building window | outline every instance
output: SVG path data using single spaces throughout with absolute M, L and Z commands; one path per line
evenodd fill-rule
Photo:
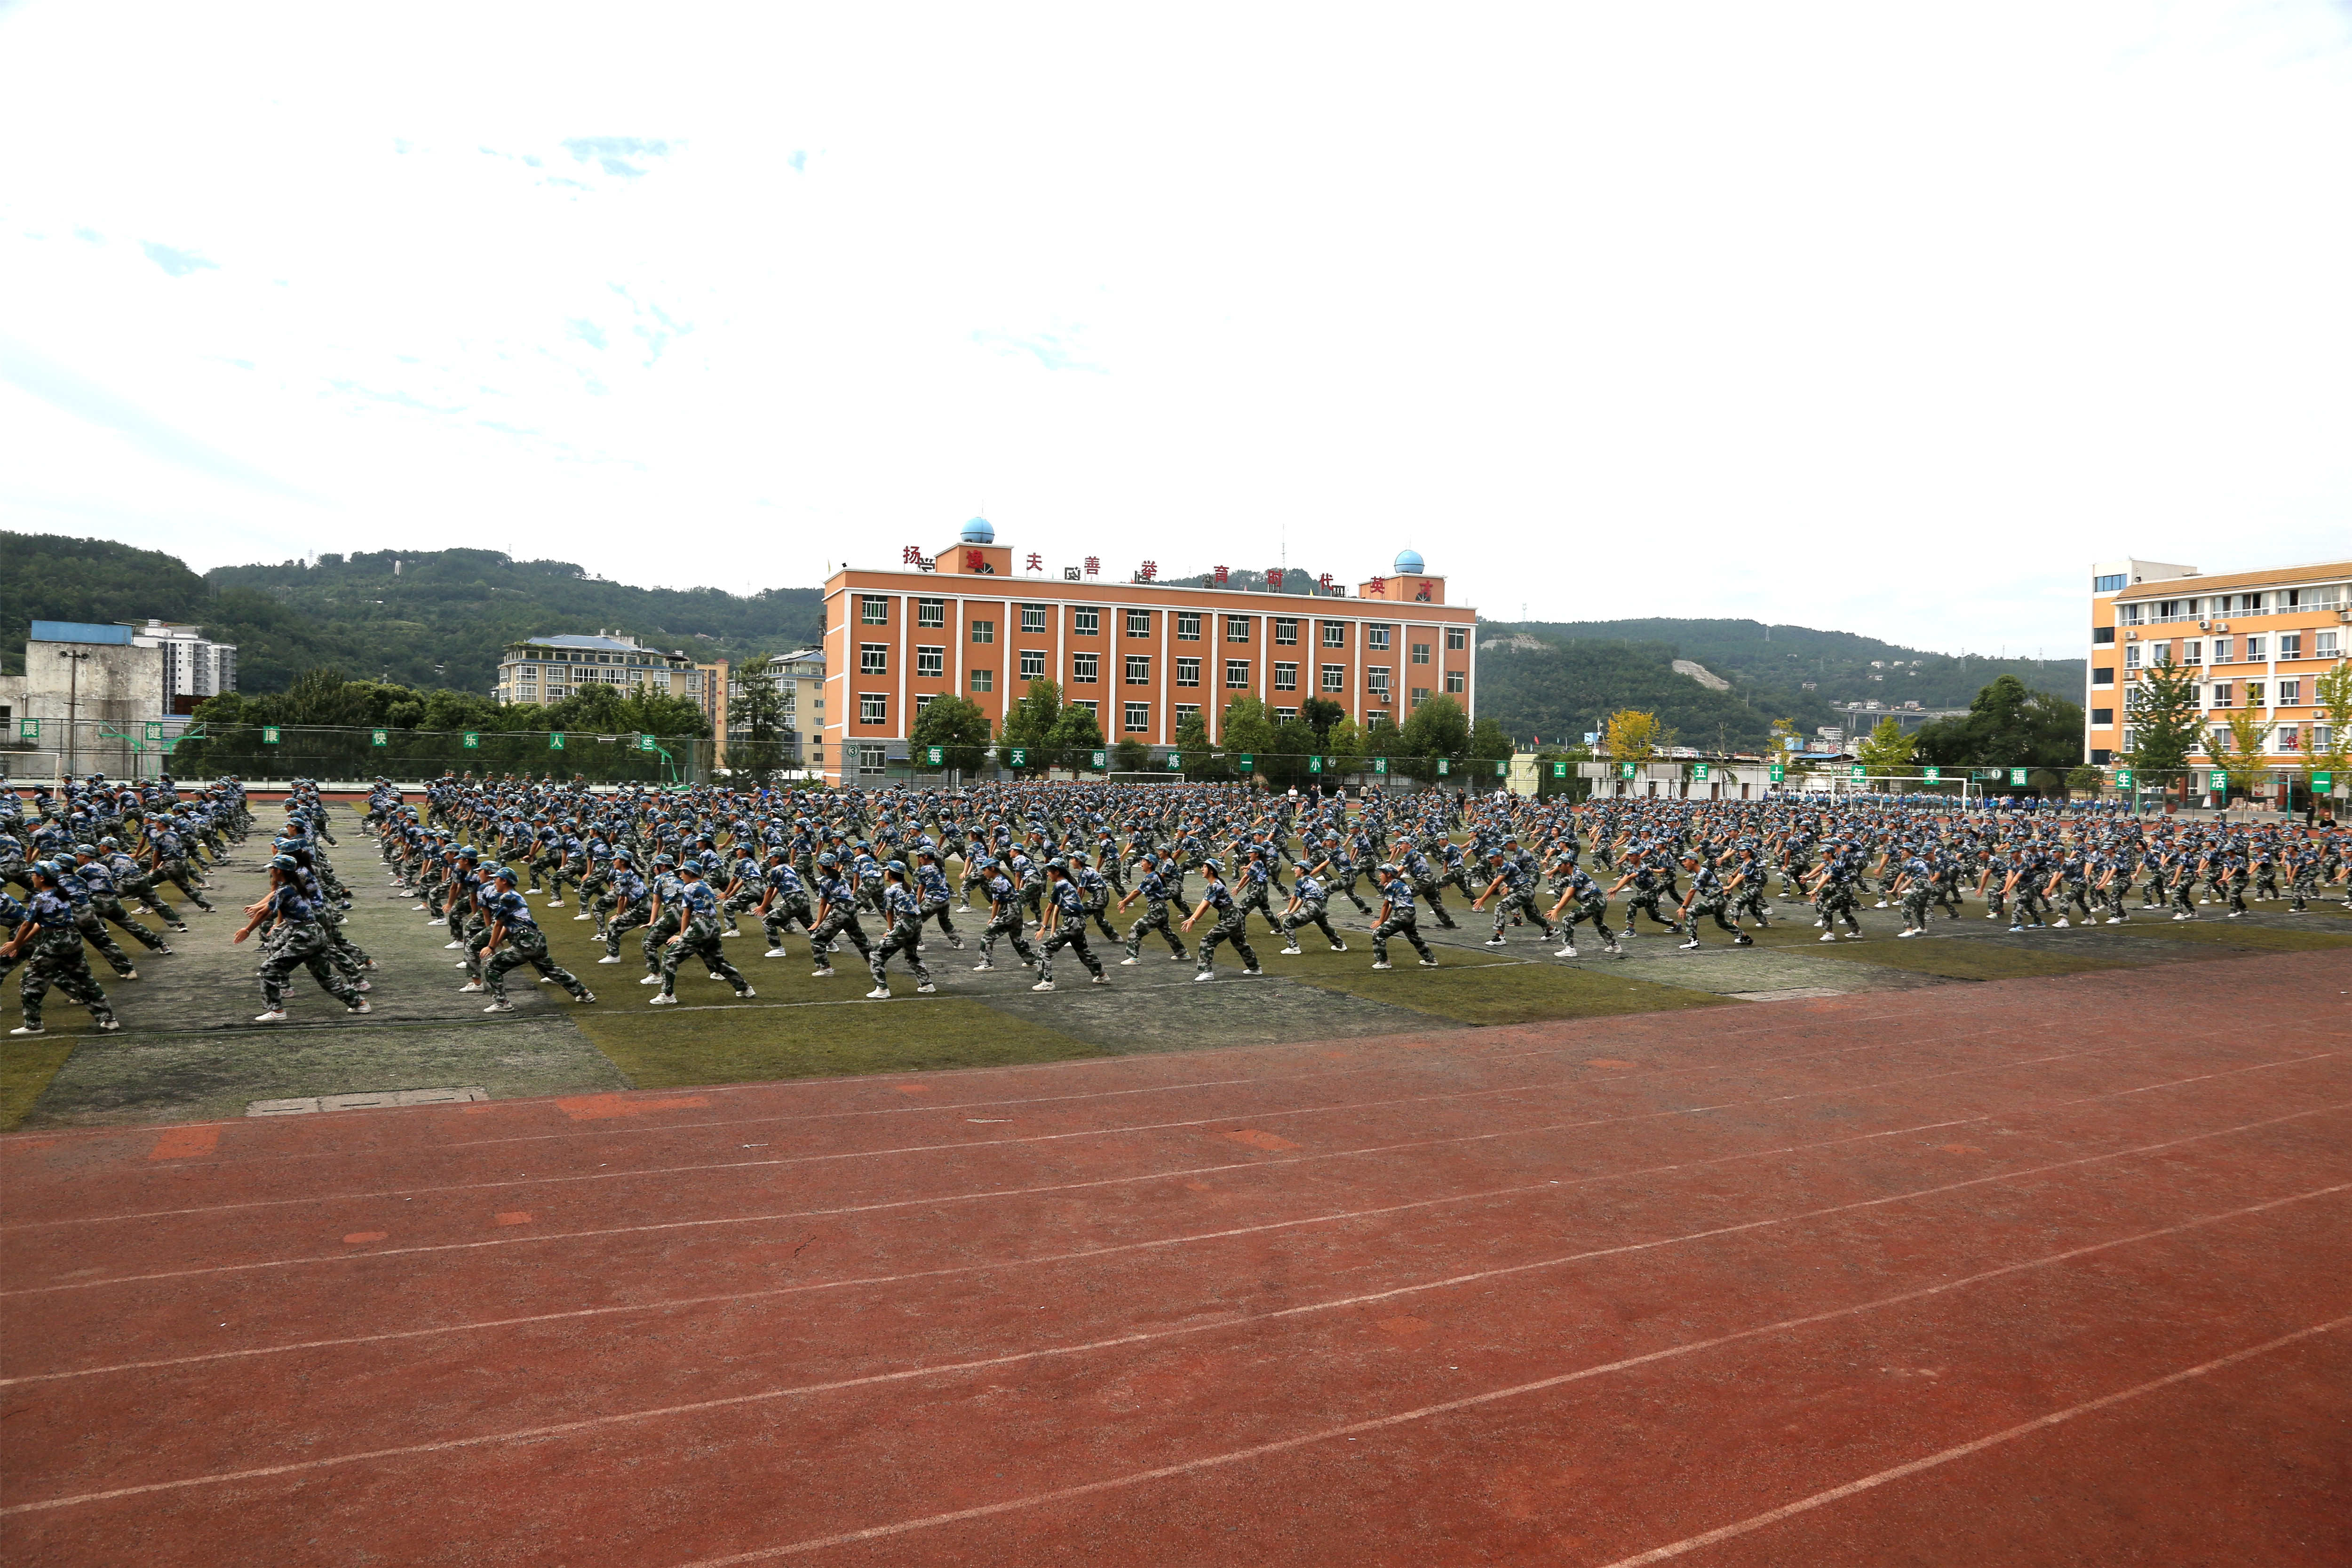
M 1346 624 L 1328 621 L 1321 625 L 1321 646 L 1328 649 L 1345 647 Z
M 1411 689 L 1410 697 L 1410 706 L 1416 709 L 1429 699 L 1432 694 L 1432 689 L 1425 687 L 1415 687 Z
M 2258 593 L 2235 595 L 2235 614 L 2258 615 L 2263 613 L 2264 595 Z M 2230 596 L 2224 595 L 2225 604 Z
M 2093 645 L 2104 645 L 2112 644 L 2115 639 L 2115 626 L 2098 626 L 2093 628 Z
M 879 773 L 885 771 L 887 764 L 887 751 L 885 747 L 874 745 L 862 745 L 857 748 L 859 772 L 869 773 Z
M 1198 687 L 1201 683 L 1201 671 L 1202 660 L 1196 657 L 1188 658 L 1180 657 L 1175 659 L 1175 684 L 1180 687 Z
M 1140 702 L 1125 702 L 1123 706 L 1123 716 L 1122 728 L 1125 732 L 1134 733 L 1147 731 L 1150 726 L 1150 705 Z
M 2314 658 L 2333 658 L 2338 656 L 2338 633 L 2332 630 L 2322 630 L 2315 634 Z
M 1445 629 L 1446 647 L 1449 651 L 1461 651 L 1466 649 L 1466 628 L 1456 626 Z
M 2251 635 L 2246 637 L 2246 659 L 2250 662 L 2260 662 L 2267 658 L 2266 645 L 2268 639 L 2263 635 Z
M 2244 705 L 2251 709 L 2265 706 L 2265 682 L 2250 680 L 2243 683 Z
M 2126 574 L 2117 574 L 2095 577 L 2094 587 L 2095 594 L 2103 594 L 2119 591 L 2126 584 Z
M 1370 667 L 1367 671 L 1367 689 L 1371 692 L 1385 695 L 1391 690 L 1391 669 L 1387 667 Z
M 1046 656 L 1045 650 L 1022 650 L 1019 656 L 1020 678 L 1025 681 L 1045 679 L 1045 659 Z
M 1100 634 L 1100 609 L 1094 607 L 1073 608 L 1073 635 L 1080 637 L 1095 637 Z
M 1297 664 L 1294 662 L 1276 662 L 1273 667 L 1275 690 L 1294 691 L 1297 689 Z
M 917 650 L 916 675 L 919 678 L 941 678 L 944 674 L 944 647 L 919 647 Z
M 1137 656 L 1131 655 L 1125 658 L 1125 682 L 1129 685 L 1147 686 L 1150 684 L 1150 658 L 1147 656 Z
M 1339 692 L 1345 689 L 1346 667 L 1341 665 L 1326 665 L 1320 668 L 1320 686 L 1324 692 Z
M 1147 638 L 1150 635 L 1150 612 L 1137 609 L 1129 609 L 1124 612 L 1124 624 L 1126 636 L 1130 638 Z
M 888 598 L 881 595 L 863 595 L 861 601 L 861 622 L 866 625 L 887 625 L 888 620 Z
M 2334 731 L 2330 725 L 2314 725 L 2311 731 L 2311 746 L 2314 751 L 2326 752 L 2332 749 L 2334 742 Z
M 974 669 L 970 672 L 970 689 L 975 693 L 988 693 L 992 691 L 993 675 L 992 670 L 983 669 Z
M 2095 708 L 2091 711 L 2091 723 L 2094 728 L 2110 728 L 2114 722 L 2114 709 Z
M 1430 644 L 1417 642 L 1411 645 L 1410 661 L 1414 664 L 1426 664 L 1430 662 Z
M 1091 716 L 1098 714 L 1099 702 L 1095 700 L 1074 700 L 1067 706 L 1083 710 Z
M 1383 625 L 1372 625 L 1366 627 L 1368 647 L 1379 650 L 1388 649 L 1391 646 L 1391 627 Z
M 1202 634 L 1202 617 L 1199 613 L 1181 612 L 1176 615 L 1176 637 L 1178 640 L 1199 640 Z
M 1290 617 L 1276 617 L 1274 621 L 1274 640 L 1277 645 L 1296 645 L 1298 639 L 1298 619 Z
M 1202 710 L 1198 704 L 1176 704 L 1173 710 L 1176 721 L 1180 728 L 1189 719 L 1199 718 Z
M 1444 689 L 1450 694 L 1461 694 L 1465 692 L 1466 678 L 1465 672 L 1455 670 L 1446 672 L 1444 679 Z
M 2283 679 L 2278 682 L 2275 699 L 2276 705 L 2284 707 L 2300 705 L 2300 679 Z
M 1047 630 L 1046 623 L 1047 606 L 1041 605 L 1024 605 L 1020 607 L 1021 623 L 1020 629 L 1025 633 L 1042 633 Z
M 1365 721 L 1365 728 L 1369 731 L 1377 730 L 1392 722 L 1392 716 L 1384 710 L 1369 714 Z
M 860 673 L 871 675 L 886 674 L 887 670 L 887 644 L 860 644 Z
M 2234 684 L 2231 682 L 2216 682 L 2211 686 L 2210 705 L 2215 708 L 2229 708 L 2234 705 Z
M 974 620 L 971 625 L 971 641 L 975 644 L 992 644 L 994 637 L 994 625 L 992 620 Z
M 2283 752 L 2298 751 L 2299 747 L 2299 737 L 2298 727 L 2294 725 L 2282 726 L 2278 732 L 2278 750 Z
M 1071 679 L 1076 683 L 1092 684 L 1098 681 L 1099 656 L 1089 651 L 1072 654 Z
M 2113 667 L 2095 667 L 2092 671 L 2092 682 L 2094 686 L 2112 686 L 2115 682 L 2115 671 Z
M 2233 638 L 2227 637 L 2217 637 L 2212 639 L 2212 664 L 2220 665 L 2234 662 L 2233 654 Z
M 2184 642 L 2184 663 L 2190 665 L 2200 665 L 2203 660 L 2203 642 L 2198 638 Z
M 2134 643 L 2126 646 L 2125 652 L 2125 665 L 2126 668 L 2137 668 L 2140 667 L 2142 652 L 2142 645 Z
M 1251 616 L 1229 616 L 1224 618 L 1225 624 L 1225 640 L 1230 643 L 1245 644 L 1251 640 Z
M 918 599 L 919 626 L 944 627 L 945 603 L 943 599 Z
M 2302 658 L 2302 638 L 2300 633 L 2282 633 L 2278 638 L 2278 659 L 2290 660 Z
M 1250 661 L 1241 659 L 1227 659 L 1225 667 L 1225 686 L 1229 689 L 1246 689 L 1250 683 Z
M 919 722 L 929 705 L 940 694 L 937 693 L 925 693 L 917 695 L 915 701 L 915 716 Z
M 1298 710 L 1294 707 L 1279 707 L 1274 710 L 1277 722 L 1287 722 L 1293 721 L 1297 717 Z
M 887 697 L 883 693 L 861 693 L 859 698 L 860 710 L 859 722 L 866 724 L 879 724 L 887 722 Z

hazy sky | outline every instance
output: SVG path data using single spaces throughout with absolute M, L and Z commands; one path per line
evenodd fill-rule
M 0 521 L 172 549 L 198 567 L 326 551 L 474 545 L 572 560 L 623 582 L 741 588 L 818 583 L 831 561 L 888 565 L 983 509 L 1016 549 L 1179 572 L 1293 561 L 1360 578 L 1410 543 L 1468 601 L 1502 618 L 1740 615 L 1857 630 L 1930 647 L 2078 649 L 2090 561 L 2126 552 L 2221 570 L 2352 553 L 2352 6 L 2343 3 L 1366 6 L 201 5 L 0 2 Z

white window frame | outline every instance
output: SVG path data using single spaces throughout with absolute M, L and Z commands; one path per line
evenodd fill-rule
M 1225 662 L 1225 671 L 1224 689 L 1230 690 L 1249 689 L 1251 660 L 1227 658 Z
M 1071 657 L 1071 681 L 1075 684 L 1099 684 L 1099 654 L 1090 651 L 1075 651 Z
M 1149 732 L 1150 724 L 1150 706 L 1148 702 L 1127 701 L 1123 703 L 1122 733 L 1129 734 Z
M 970 672 L 970 691 L 976 693 L 992 693 L 993 689 L 993 669 L 972 668 Z
M 880 595 L 861 595 L 860 624 L 869 626 L 888 626 L 888 596 Z
M 1297 690 L 1298 667 L 1297 662 L 1275 662 L 1274 667 L 1274 689 L 1283 691 L 1294 691 Z
M 1073 606 L 1072 611 L 1072 636 L 1095 637 L 1100 635 L 1100 608 L 1093 606 Z
M 859 692 L 859 723 L 864 724 L 887 724 L 888 697 L 887 693 Z
M 1019 679 L 1024 681 L 1037 680 L 1046 679 L 1046 651 L 1040 649 L 1023 649 L 1018 652 L 1020 672 Z
M 859 644 L 860 662 L 859 674 L 864 675 L 880 675 L 888 673 L 888 644 Z
M 992 645 L 995 640 L 995 623 L 992 620 L 974 620 L 970 623 L 970 641 L 975 645 Z
M 1179 612 L 1175 614 L 1176 627 L 1175 636 L 1177 640 L 1186 640 L 1200 641 L 1202 637 L 1202 616 L 1200 612 Z
M 1202 658 L 1197 657 L 1179 657 L 1175 658 L 1175 684 L 1180 687 L 1198 688 L 1201 684 Z
M 919 679 L 943 679 L 945 675 L 945 661 L 946 650 L 943 646 L 919 646 L 916 649 L 916 676 Z
M 945 627 L 945 600 L 939 598 L 919 598 L 917 602 L 918 613 L 918 626 L 922 627 Z
M 1150 610 L 1129 608 L 1123 612 L 1124 633 L 1128 638 L 1147 639 L 1150 637 Z
M 1151 660 L 1150 655 L 1125 655 L 1124 678 L 1125 684 L 1132 686 L 1149 686 L 1151 682 Z
M 1277 646 L 1295 646 L 1298 643 L 1299 621 L 1297 617 L 1277 616 L 1273 618 L 1273 640 Z
M 1019 606 L 1020 619 L 1020 631 L 1024 634 L 1043 634 L 1048 630 L 1047 616 L 1050 605 L 1024 604 Z

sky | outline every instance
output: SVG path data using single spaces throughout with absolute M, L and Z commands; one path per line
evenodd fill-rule
M 2079 654 L 2091 562 L 2127 554 L 2227 571 L 2352 554 L 2352 3 L 1319 6 L 238 5 L 0 0 L 0 527 L 106 537 L 215 565 L 406 545 L 568 560 L 622 583 L 758 590 L 938 549 L 982 511 L 1018 552 L 1172 574 L 1297 563 L 1359 582 L 1409 546 L 1495 619 L 1738 616 L 1851 630 L 1932 649 Z

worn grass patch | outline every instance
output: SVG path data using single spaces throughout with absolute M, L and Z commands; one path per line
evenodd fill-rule
M 54 1033 L 25 1039 L 7 1039 L 0 1033 L 0 1132 L 16 1130 L 85 1036 Z
M 578 1011 L 573 1023 L 638 1088 L 656 1088 L 1044 1062 L 1102 1056 L 1102 1049 L 1028 1020 L 1007 1016 L 973 998 L 908 996 L 893 1002 L 763 1006 L 754 1003 L 706 1008 L 590 1008 Z
M 1904 940 L 1874 936 L 1861 943 L 1842 940 L 1834 945 L 1814 940 L 1814 950 L 1821 957 L 1872 964 L 1959 980 L 1977 981 L 2065 975 L 2137 965 L 2131 961 L 2086 953 L 2055 952 L 2013 945 L 2005 940 Z
M 1416 968 L 1410 948 L 1391 949 L 1391 959 L 1402 966 L 1385 974 L 1363 970 L 1296 976 L 1305 984 L 1473 1025 L 1498 1025 L 1643 1013 L 1727 1005 L 1729 999 L 1708 993 L 1552 964 L 1453 964 L 1433 971 Z
M 2167 918 L 2150 920 L 2141 916 L 2109 931 L 2145 939 L 2203 942 L 2255 952 L 2297 952 L 2336 949 L 2352 946 L 2352 933 L 2321 929 L 2284 929 L 2208 916 L 2193 921 L 2173 921 Z

